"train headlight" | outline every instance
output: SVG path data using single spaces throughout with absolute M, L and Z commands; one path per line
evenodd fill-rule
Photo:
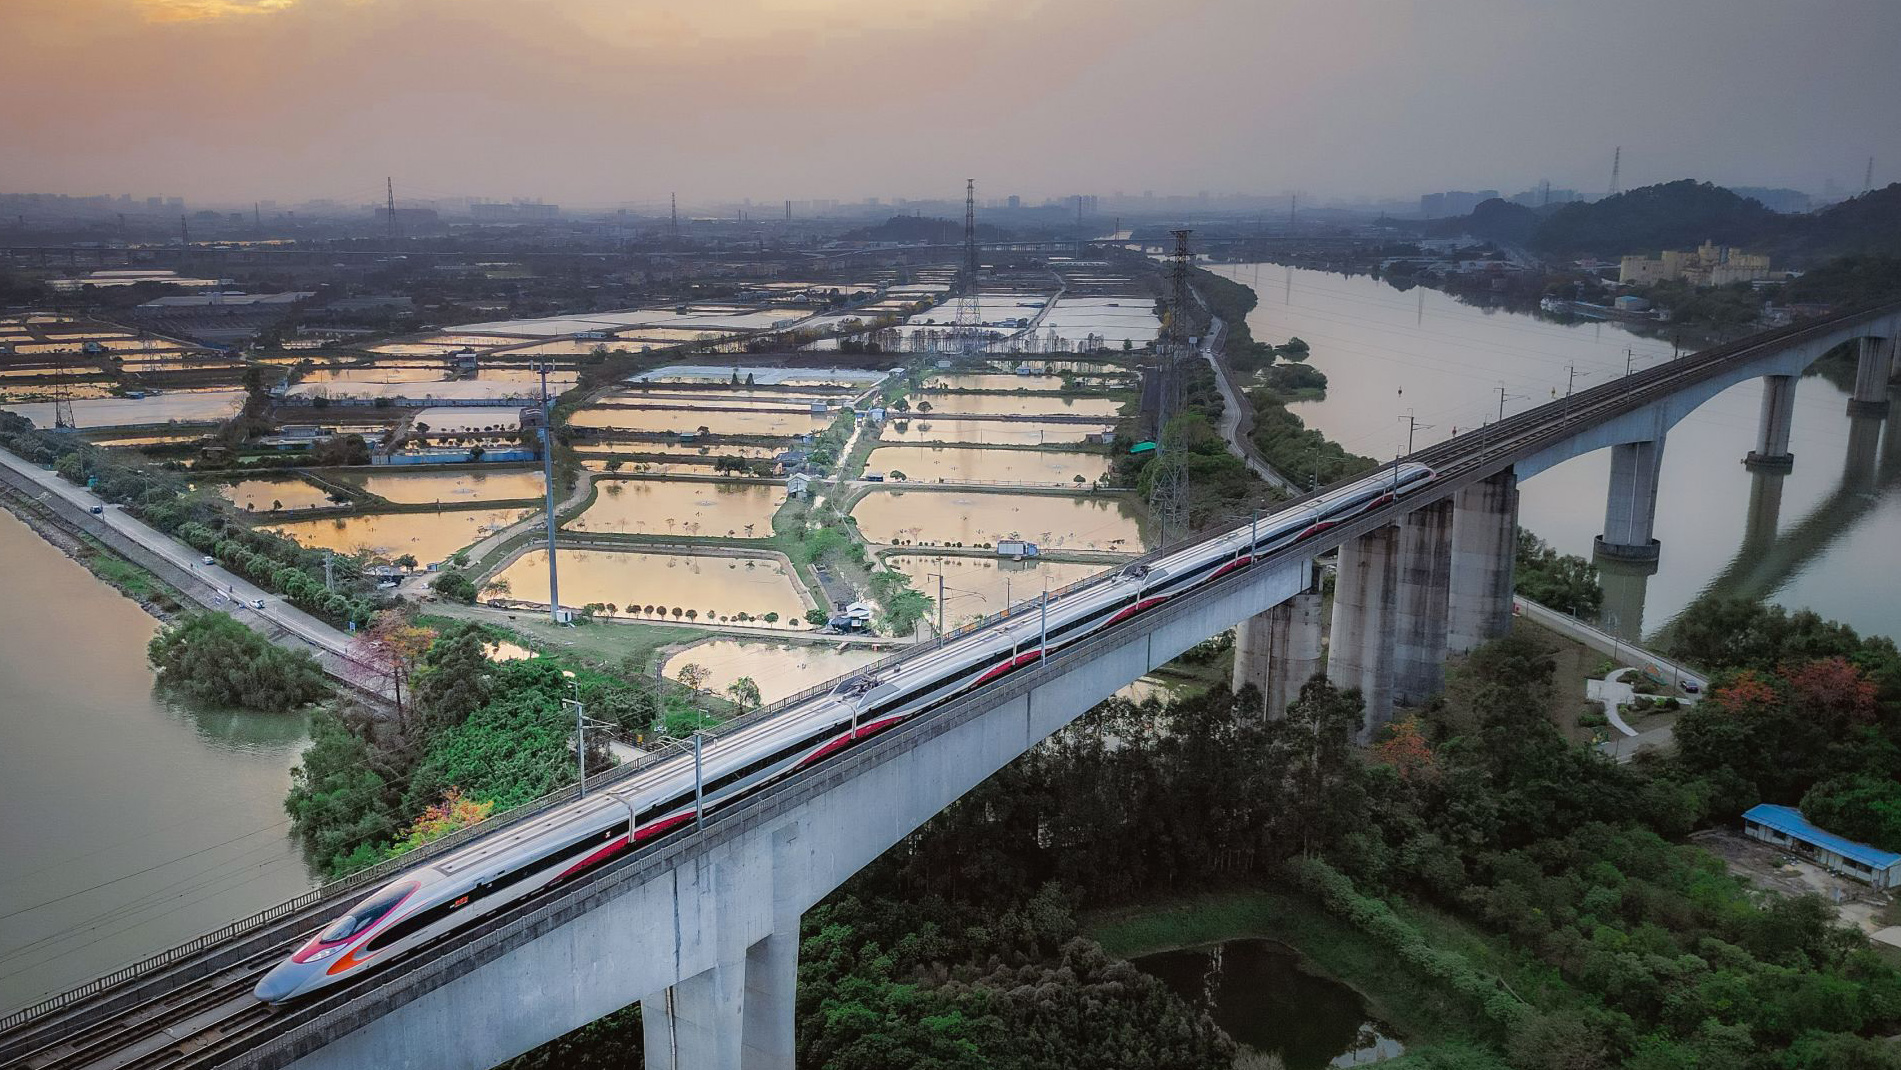
M 345 949 L 344 944 L 338 944 L 313 953 L 302 961 L 305 965 L 324 961 L 336 955 Z

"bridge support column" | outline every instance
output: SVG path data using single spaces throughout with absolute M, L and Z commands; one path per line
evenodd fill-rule
M 1513 613 L 1512 601 L 1518 496 L 1514 472 L 1509 469 L 1461 491 L 1455 498 L 1452 523 L 1450 575 L 1448 598 L 1448 651 L 1462 655 L 1486 642 L 1504 635 L 1509 630 Z
M 1615 636 L 1633 643 L 1641 642 L 1648 578 L 1656 574 L 1659 568 L 1658 561 L 1629 560 L 1616 558 L 1604 558 L 1596 562 L 1603 598 L 1599 616 L 1601 627 Z
M 797 979 L 798 929 L 795 917 L 789 931 L 775 933 L 754 945 L 747 952 L 745 972 L 745 1002 L 740 1065 L 746 1070 L 793 1070 L 795 1057 L 795 996 Z
M 1880 454 L 1883 421 L 1879 416 L 1851 414 L 1847 447 L 1845 452 L 1842 482 L 1843 489 L 1859 494 L 1871 495 L 1877 492 L 1879 484 Z M 1890 436 L 1895 433 L 1891 427 Z
M 678 982 L 672 988 L 642 1000 L 643 1042 L 647 1065 L 680 1070 L 711 1070 L 739 1067 L 744 1021 L 745 969 L 742 963 L 723 964 Z
M 1322 598 L 1318 592 L 1305 592 L 1245 621 L 1237 629 L 1233 687 L 1236 691 L 1251 683 L 1262 692 L 1266 718 L 1281 719 L 1303 685 L 1320 671 L 1322 658 Z
M 1785 472 L 1792 471 L 1793 459 L 1789 446 L 1796 382 L 1794 376 L 1764 376 L 1764 388 L 1757 446 L 1745 457 L 1744 464 L 1752 470 Z
M 1447 644 L 1454 502 L 1448 497 L 1409 513 L 1400 529 L 1395 630 L 1397 646 L 1394 674 L 1394 701 L 1398 706 L 1418 706 L 1444 690 Z
M 1328 680 L 1341 689 L 1359 689 L 1364 703 L 1363 726 L 1356 739 L 1361 743 L 1369 742 L 1377 728 L 1392 718 L 1396 641 L 1391 631 L 1397 604 L 1399 528 L 1390 525 L 1368 533 L 1340 547 L 1327 666 Z
M 1596 557 L 1628 561 L 1654 561 L 1660 556 L 1660 545 L 1652 536 L 1664 439 L 1661 435 L 1653 440 L 1614 446 L 1604 531 L 1595 541 Z
M 1860 341 L 1860 349 L 1855 388 L 1847 407 L 1848 414 L 1859 416 L 1885 416 L 1888 411 L 1887 384 L 1892 371 L 1894 347 L 1893 340 L 1863 337 Z

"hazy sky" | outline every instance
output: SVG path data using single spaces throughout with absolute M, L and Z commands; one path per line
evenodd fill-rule
M 169 194 L 197 199 L 372 200 L 392 173 L 402 196 L 535 196 L 575 205 L 738 198 L 958 196 L 968 174 L 988 196 L 1153 190 L 1403 196 L 1439 188 L 1528 188 L 1542 178 L 1595 193 L 1607 186 L 1613 146 L 1624 146 L 1624 186 L 1689 176 L 1737 184 L 1858 187 L 1871 154 L 1878 183 L 1901 180 L 1901 0 L 649 0 L 0 0 L 0 191 Z

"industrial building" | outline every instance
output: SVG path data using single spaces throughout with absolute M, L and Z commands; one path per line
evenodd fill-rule
M 1886 851 L 1832 834 L 1811 824 L 1797 808 L 1770 804 L 1758 804 L 1743 815 L 1745 833 L 1752 838 L 1786 849 L 1835 873 L 1866 883 L 1878 889 L 1892 888 L 1901 882 L 1901 855 Z

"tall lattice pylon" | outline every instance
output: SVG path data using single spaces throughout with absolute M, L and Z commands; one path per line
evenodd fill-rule
M 964 231 L 964 252 L 954 330 L 956 352 L 967 354 L 974 353 L 982 348 L 983 336 L 977 278 L 979 269 L 975 231 L 974 179 L 967 179 Z

